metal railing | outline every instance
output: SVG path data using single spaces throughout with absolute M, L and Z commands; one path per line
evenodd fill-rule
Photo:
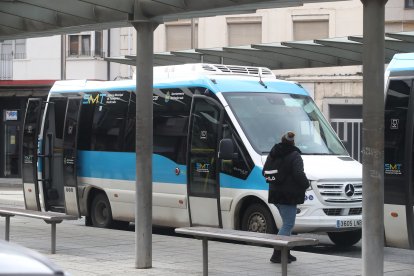
M 351 157 L 361 162 L 361 152 L 362 130 L 362 119 L 331 119 L 331 124 L 334 129 L 348 151 Z
M 0 80 L 12 80 L 13 76 L 13 55 L 11 54 L 1 54 L 0 57 Z
M 104 58 L 106 53 L 103 51 L 68 51 L 67 56 L 69 58 L 87 57 L 93 57 Z

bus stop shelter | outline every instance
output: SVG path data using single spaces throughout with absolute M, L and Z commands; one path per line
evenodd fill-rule
M 154 66 L 161 66 L 182 64 L 189 63 L 210 63 L 265 67 L 274 70 L 309 68 L 362 65 L 363 51 L 363 36 L 349 36 L 344 37 L 321 39 L 305 41 L 294 41 L 256 44 L 230 47 L 210 48 L 206 48 L 166 52 L 154 53 Z M 397 33 L 386 33 L 384 39 L 384 64 L 388 64 L 396 53 L 407 53 L 414 52 L 414 32 L 401 32 Z M 127 55 L 122 57 L 114 57 L 106 58 L 106 60 L 127 65 L 136 65 L 136 55 Z
M 0 0 L 0 41 L 23 38 L 37 37 L 127 26 L 133 26 L 137 31 L 136 67 L 137 71 L 136 86 L 138 92 L 136 129 L 140 129 L 136 137 L 136 172 L 139 177 L 136 181 L 136 268 L 148 268 L 152 266 L 152 161 L 152 92 L 153 72 L 147 68 L 153 68 L 153 30 L 161 23 L 177 19 L 253 12 L 258 9 L 287 7 L 319 2 L 330 2 L 326 0 L 212 0 L 206 1 L 186 0 L 66 0 Z M 363 116 L 364 120 L 363 137 L 367 137 L 363 150 L 363 180 L 364 184 L 363 197 L 363 244 L 362 248 L 363 264 L 363 275 L 383 275 L 383 146 L 384 142 L 383 133 L 384 123 L 383 119 L 384 101 L 383 95 L 384 85 L 384 24 L 386 0 L 361 0 L 364 7 L 363 33 L 364 41 L 362 53 L 364 72 L 363 87 L 364 101 L 371 104 L 364 106 Z

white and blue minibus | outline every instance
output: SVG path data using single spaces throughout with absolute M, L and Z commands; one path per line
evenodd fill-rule
M 186 64 L 154 68 L 153 103 L 153 224 L 172 227 L 195 225 L 205 225 L 259 232 L 276 232 L 282 222 L 276 207 L 267 203 L 268 186 L 261 174 L 263 164 L 272 146 L 280 141 L 282 134 L 289 130 L 296 132 L 296 144 L 302 152 L 306 174 L 312 185 L 306 192 L 304 204 L 298 206 L 295 232 L 326 232 L 334 243 L 343 246 L 356 244 L 361 238 L 362 200 L 362 165 L 351 158 L 329 124 L 306 91 L 297 83 L 278 80 L 268 68 L 203 64 Z M 135 80 L 118 81 L 56 81 L 45 103 L 38 99 L 28 100 L 23 136 L 23 183 L 26 208 L 30 209 L 61 212 L 86 217 L 86 223 L 99 227 L 123 226 L 134 221 L 136 167 L 135 163 L 136 101 Z M 234 149 L 230 158 L 223 158 L 218 154 L 220 143 Z
M 385 72 L 385 101 L 384 128 L 385 132 L 384 141 L 384 212 L 385 244 L 388 246 L 411 249 L 414 249 L 414 163 L 413 153 L 414 149 L 413 142 L 414 144 L 414 99 L 413 95 L 414 91 L 414 53 L 404 53 L 395 55 L 389 64 Z

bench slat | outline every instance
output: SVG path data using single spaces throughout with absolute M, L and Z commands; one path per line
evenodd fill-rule
M 174 229 L 176 232 L 181 234 L 190 235 L 201 237 L 213 238 L 246 242 L 258 244 L 265 244 L 275 246 L 281 246 L 290 247 L 310 245 L 315 245 L 319 243 L 318 239 L 300 237 L 290 236 L 281 236 L 273 234 L 261 233 L 227 229 L 216 228 L 210 227 L 187 227 Z
M 51 212 L 45 212 L 30 210 L 16 208 L 2 207 L 0 209 L 0 215 L 11 215 L 22 216 L 41 219 L 49 221 L 53 221 L 72 220 L 76 220 L 79 218 L 71 215 L 67 215 L 63 213 Z
M 51 224 L 51 253 L 55 255 L 56 249 L 56 224 L 60 223 L 64 220 L 77 220 L 78 217 L 61 213 L 53 212 L 45 212 L 30 210 L 15 208 L 4 207 L 0 207 L 0 216 L 5 217 L 6 221 L 5 240 L 9 242 L 10 228 L 10 216 L 21 216 L 33 218 L 42 219 L 48 224 Z

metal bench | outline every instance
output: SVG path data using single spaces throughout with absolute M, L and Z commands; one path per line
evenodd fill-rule
M 48 224 L 51 224 L 51 254 L 55 254 L 56 250 L 56 224 L 60 223 L 64 220 L 77 220 L 78 217 L 61 213 L 51 212 L 45 212 L 15 208 L 4 207 L 0 207 L 0 216 L 6 218 L 5 233 L 5 240 L 9 242 L 10 230 L 10 217 L 17 216 L 21 216 L 33 218 L 42 219 Z
M 246 242 L 250 245 L 268 245 L 272 246 L 276 249 L 281 250 L 281 259 L 282 275 L 287 276 L 288 253 L 290 249 L 296 246 L 315 245 L 320 242 L 316 239 L 299 237 L 297 236 L 281 236 L 273 234 L 269 234 L 236 230 L 207 227 L 187 227 L 183 228 L 176 228 L 174 232 L 181 234 L 193 236 L 202 240 L 203 260 L 203 275 L 208 276 L 208 239 L 229 240 L 242 242 Z

